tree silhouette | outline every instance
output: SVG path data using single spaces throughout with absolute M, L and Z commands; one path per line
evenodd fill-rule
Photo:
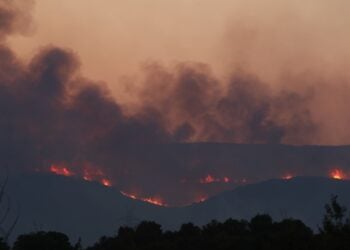
M 325 205 L 326 211 L 323 222 L 323 226 L 318 233 L 315 233 L 301 221 L 291 218 L 276 222 L 268 214 L 258 214 L 249 221 L 243 220 L 228 219 L 223 222 L 214 220 L 201 227 L 197 226 L 192 223 L 183 224 L 178 231 L 169 231 L 163 232 L 161 226 L 155 222 L 151 221 L 144 221 L 135 227 L 123 226 L 119 228 L 117 235 L 109 237 L 103 236 L 91 247 L 86 248 L 86 250 L 176 250 L 180 249 L 185 250 L 240 250 L 350 250 L 350 225 L 349 220 L 346 216 L 346 208 L 338 203 L 336 196 L 333 196 L 329 204 Z M 13 250 L 83 250 L 80 240 L 72 247 L 67 236 L 61 233 L 53 232 L 39 232 L 30 234 L 19 236 L 14 245 Z M 4 242 L 0 240 L 0 250 L 10 250 Z
M 321 232 L 327 233 L 330 234 L 334 234 L 339 233 L 345 230 L 349 230 L 350 221 L 349 218 L 346 218 L 346 211 L 347 211 L 346 207 L 339 204 L 337 200 L 338 198 L 337 196 L 333 196 L 332 195 L 330 204 L 326 204 L 325 207 L 326 213 L 323 220 L 323 228 L 321 228 Z
M 8 245 L 1 237 L 0 239 L 0 250 L 10 250 L 9 246 Z
M 330 203 L 325 205 L 326 214 L 324 215 L 323 224 L 322 222 L 323 227 L 319 229 L 321 234 L 316 236 L 315 243 L 319 249 L 332 250 L 345 250 L 349 249 L 350 243 L 350 222 L 349 217 L 346 217 L 346 213 L 347 209 L 343 206 L 338 203 L 338 196 L 332 196 Z
M 286 219 L 282 221 L 274 224 L 274 228 L 273 233 L 274 231 L 273 244 L 276 249 L 293 250 L 293 249 L 304 250 L 310 249 L 313 236 L 313 233 L 311 229 L 305 225 L 302 221 L 293 219 Z
M 83 250 L 81 238 L 80 237 L 75 245 L 74 244 L 73 250 Z
M 187 250 L 198 249 L 200 246 L 202 233 L 200 228 L 191 223 L 187 223 L 182 225 L 179 231 L 176 236 L 177 237 L 176 244 L 180 249 Z
M 0 183 L 0 238 L 2 237 L 3 241 L 7 242 L 9 237 L 17 224 L 17 223 L 19 219 L 19 210 L 18 208 L 17 214 L 10 210 L 13 210 L 12 203 L 10 198 L 6 193 L 5 191 L 8 183 L 8 172 L 6 168 L 6 171 L 5 180 Z
M 121 248 L 130 249 L 136 249 L 136 244 L 135 240 L 136 234 L 134 229 L 130 227 L 120 227 L 119 231 L 118 232 L 118 238 L 119 246 L 121 246 Z
M 14 244 L 13 250 L 74 250 L 70 243 L 68 238 L 65 234 L 57 232 L 38 232 L 19 236 Z
M 145 221 L 140 223 L 137 227 L 135 231 L 135 235 L 136 243 L 140 250 L 141 249 L 152 249 L 154 250 L 159 248 L 160 242 L 162 238 L 162 232 L 161 225 L 151 221 Z
M 250 228 L 253 233 L 258 233 L 270 231 L 272 227 L 273 223 L 273 221 L 270 215 L 264 214 L 261 215 L 259 214 L 257 215 L 251 219 L 250 224 Z

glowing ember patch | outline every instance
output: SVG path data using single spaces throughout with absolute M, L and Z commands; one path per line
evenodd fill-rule
M 120 191 L 121 194 L 129 198 L 134 199 L 136 200 L 137 198 L 135 195 L 126 193 L 127 192 Z
M 140 199 L 142 200 L 149 203 L 160 206 L 166 206 L 162 201 L 161 199 L 153 198 L 144 198 Z
M 89 181 L 97 181 L 101 183 L 103 185 L 107 187 L 111 187 L 112 185 L 112 183 L 110 179 L 106 177 L 106 176 L 103 171 L 102 171 L 91 166 L 88 165 L 84 167 L 82 175 L 84 180 Z
M 294 176 L 290 174 L 287 174 L 281 178 L 284 180 L 289 180 L 293 178 L 294 178 Z
M 111 187 L 112 185 L 110 180 L 104 178 L 104 179 L 101 180 L 101 184 L 107 187 Z
M 100 169 L 96 169 L 88 166 L 84 168 L 83 173 L 79 174 L 77 174 L 72 171 L 66 166 L 61 166 L 52 164 L 49 171 L 57 175 L 60 175 L 68 177 L 73 176 L 80 176 L 86 181 L 96 181 L 107 187 L 111 187 L 112 183 L 110 179 L 106 177 L 106 176 Z
M 206 177 L 200 180 L 200 183 L 204 184 L 208 184 L 211 183 L 216 182 L 216 179 L 210 175 L 207 175 Z
M 331 178 L 335 179 L 340 180 L 346 179 L 346 175 L 344 173 L 341 169 L 336 169 L 332 170 L 330 174 Z
M 139 197 L 133 194 L 128 193 L 121 191 L 120 192 L 121 194 L 127 197 L 132 199 L 137 200 L 143 201 L 154 205 L 161 206 L 167 206 L 167 204 L 163 202 L 164 201 L 160 198 L 156 198 L 152 197 L 147 198 Z
M 223 179 L 225 183 L 229 183 L 230 181 L 231 180 L 227 177 L 223 177 L 225 178 Z
M 83 179 L 86 181 L 92 181 L 92 178 L 88 176 L 83 176 Z
M 90 173 L 87 169 L 84 169 L 83 172 L 83 179 L 87 181 L 92 181 L 93 179 Z
M 202 196 L 204 197 L 199 197 L 199 198 L 195 200 L 197 201 L 195 202 L 200 203 L 205 201 L 209 198 L 205 196 L 206 197 Z
M 222 178 L 216 178 L 209 174 L 209 175 L 205 176 L 207 177 L 201 178 L 199 182 L 202 184 L 218 183 L 222 182 L 220 183 L 227 183 L 231 182 L 230 178 L 229 177 L 225 177 L 221 179 Z
M 75 174 L 66 167 L 60 167 L 55 165 L 51 165 L 50 169 L 50 173 L 51 172 L 57 175 L 69 176 L 73 176 Z

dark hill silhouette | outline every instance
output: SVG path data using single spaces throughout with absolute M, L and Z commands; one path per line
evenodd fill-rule
M 115 188 L 107 188 L 97 183 L 83 181 L 78 179 L 42 174 L 11 176 L 7 191 L 10 196 L 20 204 L 21 210 L 20 220 L 14 232 L 13 237 L 21 233 L 26 233 L 39 230 L 49 230 L 65 232 L 74 240 L 81 236 L 85 245 L 94 242 L 99 236 L 115 234 L 121 225 L 134 226 L 144 219 L 158 222 L 166 229 L 176 229 L 183 223 L 191 221 L 201 226 L 213 219 L 223 220 L 229 217 L 241 219 L 249 219 L 259 213 L 269 213 L 275 219 L 281 219 L 291 217 L 303 220 L 306 224 L 315 229 L 317 225 L 321 223 L 324 212 L 324 206 L 329 200 L 332 194 L 338 195 L 341 203 L 350 208 L 350 181 L 340 181 L 319 177 L 300 177 L 289 180 L 272 180 L 240 187 L 234 190 L 223 193 L 204 202 L 180 208 L 168 208 L 155 206 L 144 202 L 130 199 L 122 195 Z
M 190 208 L 193 212 L 193 222 L 201 224 L 207 222 L 208 216 L 220 220 L 226 219 L 230 217 L 248 219 L 259 213 L 266 213 L 271 215 L 274 219 L 279 220 L 289 218 L 295 218 L 300 219 L 312 228 L 316 229 L 321 222 L 323 214 L 324 205 L 332 195 L 337 195 L 342 203 L 349 207 L 350 203 L 350 181 L 335 180 L 323 177 L 298 177 L 288 180 L 282 180 L 276 179 L 254 184 L 239 187 L 231 191 L 227 191 L 200 204 L 194 205 Z
M 174 209 L 165 209 L 140 201 L 131 199 L 121 195 L 119 191 L 113 188 L 108 188 L 96 182 L 87 182 L 83 180 L 47 174 L 26 174 L 22 175 L 11 176 L 7 190 L 10 197 L 20 204 L 20 219 L 14 231 L 14 237 L 19 233 L 46 230 L 66 232 L 72 239 L 76 239 L 81 235 L 85 241 L 90 242 L 97 239 L 99 236 L 104 234 L 108 235 L 117 231 L 120 225 L 131 225 L 136 224 L 145 219 L 149 219 L 157 221 L 164 221 Z
M 132 179 L 127 176 L 116 177 L 115 182 L 121 185 L 124 190 L 129 190 L 136 185 L 143 188 L 145 194 L 156 194 L 168 198 L 167 203 L 171 205 L 179 205 L 188 204 L 197 198 L 197 194 L 203 191 L 211 196 L 215 195 L 225 190 L 232 190 L 244 179 L 254 183 L 284 176 L 289 173 L 295 176 L 328 176 L 331 169 L 339 168 L 350 174 L 350 146 L 300 146 L 260 144 L 253 145 L 249 144 L 211 143 L 197 143 L 183 144 L 176 143 L 172 144 L 122 144 L 113 149 L 113 154 L 103 157 L 104 161 L 99 166 L 106 166 L 106 173 L 111 169 L 115 168 L 117 172 L 125 169 L 132 172 Z M 209 185 L 200 185 L 198 182 L 209 174 L 219 178 L 228 177 L 233 181 L 228 183 L 213 183 Z M 183 186 L 178 184 L 185 179 Z

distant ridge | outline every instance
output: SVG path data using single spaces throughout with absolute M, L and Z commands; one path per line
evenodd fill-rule
M 111 235 L 116 233 L 119 226 L 124 225 L 135 226 L 140 220 L 153 220 L 161 224 L 166 229 L 175 229 L 182 223 L 191 221 L 197 224 L 204 224 L 213 219 L 222 220 L 232 217 L 238 219 L 249 219 L 258 213 L 268 213 L 277 220 L 292 217 L 302 220 L 314 229 L 321 223 L 325 203 L 329 201 L 331 194 L 338 195 L 340 202 L 350 208 L 350 181 L 342 181 L 319 177 L 297 177 L 290 180 L 280 180 L 276 179 L 239 187 L 231 191 L 227 191 L 204 202 L 180 208 L 168 208 L 156 206 L 128 198 L 120 194 L 118 190 L 105 187 L 97 183 L 84 181 L 77 179 L 45 174 L 32 174 L 11 176 L 7 191 L 10 197 L 18 202 L 21 208 L 20 220 L 15 230 L 13 237 L 21 233 L 39 230 L 55 230 L 67 233 L 74 240 L 81 236 L 86 244 L 93 242 L 102 235 Z
M 208 215 L 207 211 L 211 212 L 210 217 L 222 220 L 229 217 L 249 219 L 258 213 L 267 213 L 278 220 L 291 217 L 303 220 L 307 224 L 316 230 L 317 225 L 321 223 L 324 212 L 324 206 L 330 199 L 331 195 L 337 195 L 341 203 L 345 204 L 350 210 L 350 181 L 346 180 L 338 180 L 322 177 L 296 177 L 289 180 L 274 179 L 254 184 L 251 184 L 239 187 L 231 191 L 227 191 L 200 204 L 194 205 L 196 213 L 195 222 L 203 223 Z

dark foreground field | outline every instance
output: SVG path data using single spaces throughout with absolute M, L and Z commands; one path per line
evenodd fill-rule
M 124 197 L 117 189 L 104 187 L 98 183 L 82 181 L 78 179 L 52 175 L 22 175 L 10 177 L 6 190 L 12 200 L 13 206 L 8 217 L 4 224 L 5 228 L 9 228 L 19 209 L 19 220 L 10 237 L 10 241 L 14 242 L 18 235 L 25 234 L 35 231 L 53 231 L 64 232 L 74 243 L 80 236 L 84 245 L 91 245 L 102 235 L 110 236 L 115 234 L 120 226 L 126 226 L 134 227 L 142 221 L 154 221 L 162 226 L 163 230 L 179 230 L 182 224 L 190 222 L 201 227 L 214 219 L 221 222 L 225 221 L 229 218 L 251 220 L 256 214 L 268 214 L 276 221 L 292 218 L 303 221 L 307 226 L 316 231 L 321 224 L 324 213 L 324 206 L 329 200 L 332 195 L 338 195 L 340 203 L 350 208 L 350 181 L 342 181 L 319 177 L 297 177 L 290 180 L 271 180 L 259 183 L 246 185 L 221 194 L 203 202 L 184 207 L 162 207 Z M 2 206 L 5 210 L 7 206 Z
M 348 217 L 346 217 L 346 208 L 341 206 L 337 200 L 337 197 L 332 197 L 331 201 L 325 207 L 325 214 L 322 222 L 318 230 L 314 231 L 305 225 L 302 221 L 290 218 L 277 222 L 273 221 L 269 215 L 263 214 L 257 215 L 250 220 L 239 220 L 229 219 L 223 222 L 219 222 L 214 220 L 203 226 L 199 227 L 191 223 L 183 224 L 178 231 L 163 231 L 161 225 L 151 221 L 144 221 L 140 223 L 135 227 L 121 226 L 114 236 L 102 236 L 97 242 L 86 248 L 83 247 L 80 240 L 72 244 L 69 239 L 65 234 L 58 232 L 50 232 L 40 231 L 18 236 L 11 249 L 2 239 L 0 243 L 0 250 L 80 250 L 84 249 L 89 250 L 114 250 L 121 249 L 140 250 L 147 249 L 151 250 L 164 249 L 182 249 L 195 250 L 210 249 L 224 250 L 228 249 L 247 250 L 255 250 L 259 249 L 274 250 L 301 250 L 305 249 L 326 250 L 350 249 L 350 222 Z

